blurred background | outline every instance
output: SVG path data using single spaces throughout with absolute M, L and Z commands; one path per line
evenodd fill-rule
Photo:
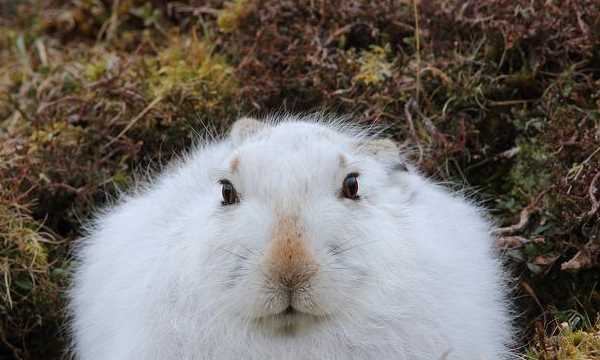
M 519 347 L 525 359 L 600 359 L 600 190 L 600 3 L 596 0 L 395 0 L 288 0 L 184 1 L 90 0 L 55 1 L 0 0 L 0 359 L 59 359 L 66 348 L 64 301 L 71 265 L 68 252 L 93 208 L 104 205 L 119 189 L 127 189 L 137 174 L 163 164 L 190 145 L 198 134 L 223 133 L 240 114 L 265 114 L 275 111 L 301 112 L 323 110 L 336 114 L 349 114 L 357 123 L 385 125 L 385 134 L 408 147 L 413 161 L 437 181 L 465 185 L 490 211 L 499 226 L 498 245 L 506 254 L 515 280 L 514 294 L 521 330 Z

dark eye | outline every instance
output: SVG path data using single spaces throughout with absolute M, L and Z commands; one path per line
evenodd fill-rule
M 222 186 L 222 205 L 231 205 L 239 202 L 239 198 L 237 192 L 234 187 L 229 180 L 220 180 L 219 182 Z
M 355 173 L 352 173 L 347 175 L 343 182 L 342 191 L 343 196 L 349 199 L 356 200 L 359 198 L 358 193 L 359 189 L 359 185 L 358 178 L 359 174 Z

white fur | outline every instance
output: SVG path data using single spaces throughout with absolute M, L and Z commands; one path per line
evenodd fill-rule
M 70 294 L 71 324 L 75 357 L 82 360 L 171 359 L 485 359 L 505 359 L 510 357 L 511 327 L 503 269 L 494 249 L 490 226 L 476 206 L 421 177 L 411 166 L 409 172 L 392 168 L 389 159 L 367 150 L 365 133 L 341 122 L 281 117 L 249 134 L 202 145 L 144 188 L 99 215 L 76 251 L 78 264 Z M 287 325 L 268 316 L 284 307 L 267 292 L 261 261 L 278 211 L 296 215 L 301 220 L 319 269 L 302 301 L 296 304 L 307 311 Z M 359 172 L 360 200 L 354 201 L 338 196 L 345 175 L 354 171 Z M 228 177 L 242 196 L 239 205 L 222 206 L 220 178 Z M 240 159 L 238 173 L 229 175 L 229 161 L 236 156 Z M 340 154 L 348 161 L 340 165 Z

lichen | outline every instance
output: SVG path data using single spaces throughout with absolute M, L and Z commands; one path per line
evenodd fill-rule
M 387 58 L 390 51 L 390 47 L 373 46 L 367 51 L 362 51 L 358 60 L 360 67 L 358 73 L 353 77 L 353 81 L 362 83 L 368 86 L 371 85 L 375 85 L 380 83 L 392 76 L 392 72 L 393 64 Z

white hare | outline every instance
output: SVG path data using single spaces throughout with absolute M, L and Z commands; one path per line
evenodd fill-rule
M 490 225 L 476 206 L 427 180 L 403 160 L 393 141 L 373 138 L 348 124 L 311 117 L 284 116 L 264 122 L 246 118 L 237 121 L 226 139 L 202 145 L 150 183 L 99 215 L 76 251 L 78 264 L 70 294 L 71 324 L 75 357 L 82 360 L 164 359 L 433 359 L 510 359 L 511 321 L 504 270 L 493 246 Z

